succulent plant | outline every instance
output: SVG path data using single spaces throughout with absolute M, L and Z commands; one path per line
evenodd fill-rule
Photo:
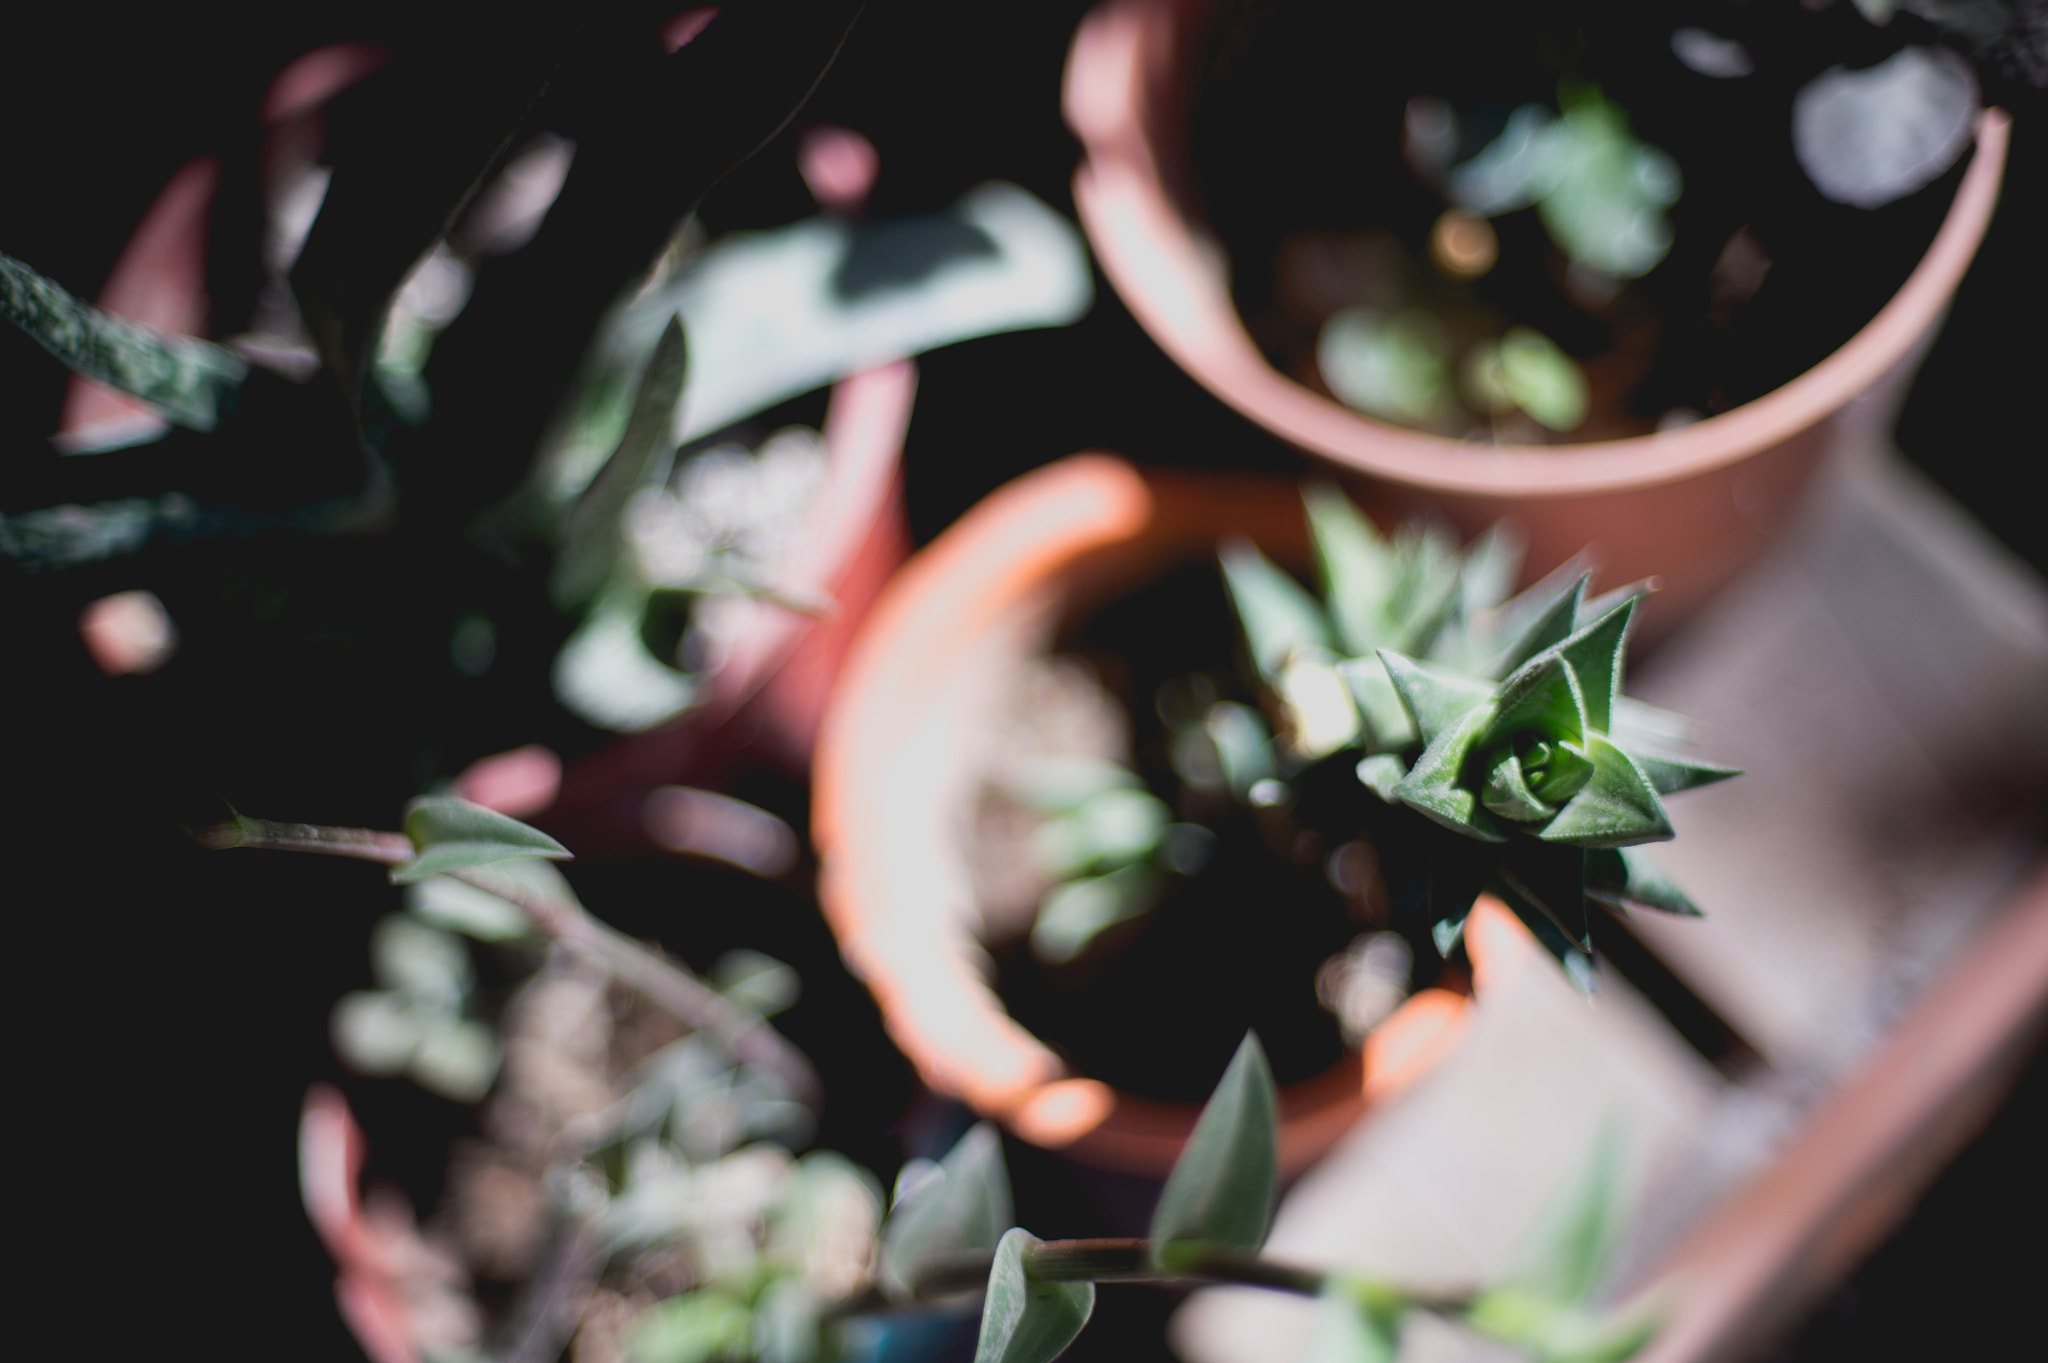
M 1249 545 L 1225 546 L 1222 563 L 1251 656 L 1276 711 L 1276 771 L 1294 788 L 1299 822 L 1318 819 L 1307 803 L 1332 785 L 1322 774 L 1342 762 L 1375 797 L 1361 811 L 1398 914 L 1420 915 L 1438 952 L 1449 954 L 1477 895 L 1489 890 L 1509 904 L 1582 987 L 1589 987 L 1592 940 L 1585 899 L 1693 915 L 1697 910 L 1641 847 L 1673 836 L 1661 797 L 1738 774 L 1683 751 L 1687 722 L 1621 696 L 1624 653 L 1644 585 L 1589 598 L 1590 571 L 1576 559 L 1517 597 L 1506 598 L 1521 552 L 1510 531 L 1497 527 L 1460 554 L 1442 531 L 1408 526 L 1389 541 L 1333 489 L 1310 489 L 1306 502 L 1325 599 L 1321 603 Z

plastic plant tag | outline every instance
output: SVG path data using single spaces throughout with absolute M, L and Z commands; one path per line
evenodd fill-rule
M 940 1163 L 936 1173 L 914 1188 L 892 1213 L 883 1229 L 881 1255 L 884 1284 L 893 1296 L 909 1299 L 923 1273 L 965 1253 L 995 1250 L 1012 1220 L 1012 1200 L 998 1133 L 989 1122 L 972 1126 Z
M 1263 1243 L 1269 1226 L 1277 1187 L 1277 1095 L 1270 1068 L 1256 1037 L 1248 1033 L 1205 1107 L 1162 1192 L 1149 1232 L 1151 1258 L 1156 1267 L 1170 1268 L 1175 1244 L 1189 1240 L 1253 1253 Z
M 435 875 L 514 858 L 570 859 L 571 855 L 559 842 L 538 830 L 502 814 L 454 797 L 427 797 L 411 802 L 404 818 L 404 831 L 419 853 L 412 861 L 391 870 L 392 883 L 407 884 Z
M 1019 1227 L 1004 1233 L 994 1257 L 987 1288 L 974 1363 L 1049 1363 L 1060 1355 L 1087 1323 L 1095 1301 L 1094 1282 L 1041 1282 L 1026 1275 L 1023 1258 L 1026 1249 L 1041 1242 Z

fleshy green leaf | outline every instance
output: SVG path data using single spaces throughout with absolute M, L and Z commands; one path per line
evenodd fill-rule
M 1305 648 L 1330 649 L 1329 629 L 1319 604 L 1292 577 L 1274 565 L 1246 540 L 1234 539 L 1224 544 L 1220 556 L 1227 586 L 1256 668 L 1269 680 L 1292 652 Z
M 1502 521 L 1488 528 L 1466 549 L 1460 572 L 1461 611 L 1468 618 L 1499 605 L 1509 597 L 1524 557 L 1526 537 L 1510 523 Z
M 1069 880 L 1044 895 L 1030 934 L 1031 951 L 1039 960 L 1055 965 L 1080 955 L 1104 930 L 1149 912 L 1158 900 L 1162 885 L 1159 873 L 1144 865 L 1128 865 L 1098 876 L 1085 876 Z
M 1256 1037 L 1248 1033 L 1204 1108 L 1194 1130 L 1168 1178 L 1153 1216 L 1149 1234 L 1154 1265 L 1173 1242 L 1194 1240 L 1254 1252 L 1265 1241 L 1277 1188 L 1277 1093 L 1268 1063 Z
M 1026 804 L 1043 811 L 1061 813 L 1075 810 L 1106 790 L 1138 787 L 1141 783 L 1136 773 L 1114 762 L 1072 755 L 1044 755 L 1021 761 L 1000 774 L 1003 790 Z
M 1604 735 L 1611 727 L 1613 706 L 1620 693 L 1626 643 L 1637 601 L 1631 596 L 1587 626 L 1580 629 L 1557 647 L 1557 652 L 1569 663 L 1580 684 L 1587 725 Z
M 1586 730 L 1588 706 L 1580 682 L 1571 666 L 1557 652 L 1548 652 L 1533 659 L 1500 685 L 1493 721 L 1479 741 L 1486 747 L 1528 729 L 1550 739 L 1577 739 Z
M 1356 771 L 1359 780 L 1383 800 L 1395 804 L 1395 790 L 1407 774 L 1407 769 L 1398 756 L 1390 753 L 1383 753 L 1365 758 L 1358 765 Z
M 1646 848 L 1638 846 L 1589 851 L 1586 858 L 1587 891 L 1589 895 L 1618 908 L 1636 904 L 1683 916 L 1702 917 L 1700 910 L 1668 876 Z
M 407 808 L 403 828 L 419 853 L 414 860 L 391 870 L 392 883 L 406 884 L 435 875 L 512 858 L 570 859 L 571 853 L 552 837 L 507 816 L 454 797 L 427 797 L 413 801 Z
M 1705 760 L 1668 755 L 1627 744 L 1626 749 L 1659 795 L 1666 795 L 1715 783 L 1741 774 L 1741 770 Z
M 962 1254 L 996 1249 L 1012 1219 L 1012 1199 L 998 1134 L 991 1124 L 983 1121 L 969 1130 L 939 1164 L 938 1171 L 893 1210 L 882 1233 L 881 1255 L 885 1282 L 900 1297 L 911 1296 L 922 1273 Z
M 1501 743 L 1485 758 L 1488 768 L 1482 792 L 1482 803 L 1493 813 L 1516 822 L 1530 822 L 1549 819 L 1557 813 L 1556 808 L 1544 802 L 1531 791 L 1523 776 L 1521 764 L 1510 745 Z
M 1429 745 L 1394 792 L 1397 799 L 1447 827 L 1487 842 L 1503 842 L 1506 836 L 1480 806 L 1476 794 L 1461 783 L 1462 772 L 1479 737 L 1493 717 L 1490 706 L 1483 706 L 1468 711 L 1455 727 L 1443 731 Z
M 0 252 L 0 313 L 72 370 L 150 403 L 176 424 L 201 432 L 214 430 L 248 378 L 250 365 L 239 353 L 195 338 L 166 333 L 113 315 L 80 300 L 48 278 L 12 257 Z
M 1674 835 L 1661 802 L 1646 775 L 1626 753 L 1597 734 L 1587 734 L 1585 751 L 1595 764 L 1593 777 L 1538 834 L 1546 841 L 1588 848 L 1612 848 L 1668 839 Z
M 1583 601 L 1590 571 L 1582 554 L 1570 561 L 1500 608 L 1496 637 L 1501 641 L 1501 650 L 1488 674 L 1495 677 L 1505 677 L 1544 650 L 1569 637 Z
M 996 1250 L 985 1297 L 974 1363 L 1050 1363 L 1076 1338 L 1092 1313 L 1096 1286 L 1091 1282 L 1041 1282 L 1027 1277 L 1023 1262 L 1024 1250 L 1041 1242 L 1019 1227 L 1005 1232 Z
M 1377 655 L 1425 745 L 1434 745 L 1442 735 L 1463 725 L 1475 711 L 1483 709 L 1491 716 L 1490 702 L 1496 689 L 1481 681 L 1434 669 L 1396 652 L 1382 648 Z
M 1397 751 L 1417 742 L 1419 734 L 1384 664 L 1375 656 L 1340 661 L 1336 668 L 1346 682 L 1364 722 L 1364 743 L 1369 749 L 1385 752 Z
M 1205 728 L 1214 745 L 1225 783 L 1238 799 L 1245 799 L 1252 785 L 1274 775 L 1272 737 L 1260 712 L 1251 707 L 1233 702 L 1220 702 L 1208 710 Z
M 1305 509 L 1331 619 L 1346 652 L 1363 655 L 1391 641 L 1383 637 L 1393 573 L 1392 551 L 1370 522 L 1343 493 L 1328 484 L 1311 484 L 1304 492 Z
M 674 453 L 673 426 L 688 367 L 689 353 L 680 318 L 669 319 L 640 380 L 629 421 L 619 445 L 566 518 L 549 592 L 558 607 L 568 609 L 588 603 L 612 574 L 620 558 L 623 539 L 622 523 L 629 501 L 648 481 L 659 460 Z

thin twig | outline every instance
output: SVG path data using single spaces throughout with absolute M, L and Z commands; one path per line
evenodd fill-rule
M 417 853 L 410 839 L 400 833 L 364 829 L 277 822 L 237 816 L 236 821 L 200 829 L 194 836 L 202 845 L 215 849 L 242 848 L 295 851 L 349 857 L 395 866 L 413 860 Z
M 507 901 L 524 911 L 537 929 L 569 950 L 595 962 L 680 1021 L 713 1037 L 739 1060 L 777 1073 L 800 1100 L 815 1107 L 823 1091 L 811 1063 L 765 1020 L 736 1004 L 657 950 L 589 916 L 579 905 L 548 897 L 490 864 L 452 872 L 450 876 Z

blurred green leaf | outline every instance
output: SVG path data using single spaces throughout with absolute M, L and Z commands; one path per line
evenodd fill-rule
M 1028 1278 L 1023 1265 L 1024 1250 L 1041 1242 L 1020 1228 L 1012 1228 L 1003 1235 L 996 1250 L 985 1297 L 974 1363 L 1049 1363 L 1060 1355 L 1085 1326 L 1094 1306 L 1095 1286 L 1092 1282 L 1042 1282 Z
M 249 364 L 239 353 L 195 338 L 170 334 L 114 316 L 80 300 L 48 278 L 12 257 L 0 252 L 0 312 L 74 372 L 149 402 L 177 424 L 202 432 L 213 430 L 231 407 L 249 374 Z
M 1239 537 L 1223 544 L 1220 554 L 1225 580 L 1255 666 L 1269 680 L 1294 651 L 1306 649 L 1330 650 L 1329 626 L 1317 601 L 1289 575 L 1271 563 L 1256 547 Z
M 373 972 L 381 985 L 420 1003 L 454 1006 L 465 996 L 473 979 L 469 958 L 457 937 L 404 915 L 392 914 L 380 919 L 371 932 L 370 953 Z
M 419 852 L 414 860 L 391 870 L 393 883 L 406 884 L 444 873 L 513 858 L 570 859 L 571 853 L 551 837 L 510 817 L 454 797 L 423 797 L 408 805 L 402 828 Z
M 497 1075 L 502 1057 L 496 1037 L 487 1025 L 472 1019 L 446 1018 L 426 1027 L 410 1060 L 410 1072 L 423 1087 L 459 1103 L 474 1103 L 485 1097 Z
M 411 1001 L 397 993 L 378 990 L 348 992 L 337 1003 L 330 1019 L 330 1036 L 336 1051 L 348 1065 L 370 1075 L 389 1076 L 402 1072 L 411 1059 L 427 1024 Z
M 1586 861 L 1586 888 L 1588 894 L 1620 909 L 1632 904 L 1646 906 L 1682 916 L 1699 917 L 1701 912 L 1676 884 L 1664 872 L 1648 849 L 1637 844 L 1616 849 L 1598 849 L 1587 852 Z
M 1382 753 L 1404 749 L 1417 741 L 1420 735 L 1384 663 L 1375 655 L 1341 661 L 1338 668 L 1364 721 L 1365 746 L 1370 750 Z
M 1058 754 L 1036 756 L 1006 768 L 998 777 L 1004 790 L 1022 802 L 1040 810 L 1065 813 L 1076 809 L 1107 790 L 1139 787 L 1141 783 L 1136 773 L 1116 763 L 1095 758 Z
M 938 1169 L 893 1209 L 882 1232 L 881 1253 L 884 1286 L 895 1296 L 909 1298 L 923 1273 L 966 1253 L 995 1250 L 1013 1219 L 1011 1194 L 997 1130 L 986 1120 L 969 1129 L 939 1164 Z
M 1603 1123 L 1590 1151 L 1550 1213 L 1513 1281 L 1565 1303 L 1579 1304 L 1588 1300 L 1601 1282 L 1622 1233 L 1622 1134 L 1611 1120 Z
M 631 1324 L 624 1340 L 625 1354 L 635 1363 L 711 1363 L 715 1360 L 744 1357 L 754 1335 L 752 1315 L 743 1301 L 716 1290 L 700 1290 L 657 1303 Z
M 1395 1363 L 1399 1351 L 1401 1319 L 1407 1306 L 1404 1298 L 1391 1287 L 1341 1274 L 1331 1274 L 1318 1300 L 1315 1331 L 1303 1363 Z
M 549 591 L 558 609 L 570 609 L 586 604 L 613 574 L 620 561 L 624 536 L 623 521 L 628 503 L 674 452 L 673 423 L 689 365 L 689 350 L 680 320 L 672 318 L 662 332 L 639 382 L 628 424 L 617 447 L 565 520 Z
M 716 987 L 730 1000 L 760 1017 L 769 1017 L 792 1006 L 800 995 L 801 983 L 796 971 L 785 964 L 760 952 L 742 948 L 725 953 L 715 964 L 711 978 Z
M 511 941 L 530 935 L 532 928 L 525 914 L 514 905 L 496 895 L 445 876 L 433 876 L 409 885 L 406 896 L 407 909 L 416 917 L 433 926 L 484 941 Z
M 1344 494 L 1328 484 L 1314 483 L 1304 490 L 1304 503 L 1330 618 L 1346 652 L 1355 655 L 1369 654 L 1378 647 L 1395 642 L 1384 637 L 1393 575 L 1392 551 L 1373 525 Z
M 1099 876 L 1086 876 L 1069 880 L 1048 892 L 1041 902 L 1030 935 L 1032 953 L 1047 964 L 1063 963 L 1081 954 L 1097 936 L 1109 928 L 1151 911 L 1162 889 L 1160 874 L 1143 865 L 1128 865 Z
M 1253 786 L 1274 775 L 1272 737 L 1261 714 L 1254 708 L 1233 702 L 1221 702 L 1212 706 L 1206 714 L 1205 728 L 1213 743 L 1227 786 L 1238 799 L 1244 800 Z
M 1394 790 L 1407 775 L 1407 769 L 1398 756 L 1384 753 L 1368 757 L 1360 762 L 1356 770 L 1359 780 L 1383 800 L 1391 803 L 1395 802 Z
M 1330 316 L 1319 334 L 1316 355 L 1318 367 L 1330 390 L 1347 405 L 1368 414 L 1413 423 L 1424 423 L 1436 417 L 1448 404 L 1450 392 L 1447 374 L 1449 343 L 1442 325 L 1432 313 L 1413 308 L 1388 316 L 1368 307 L 1347 307 Z
M 1196 1241 L 1254 1253 L 1263 1243 L 1270 1223 L 1277 1186 L 1277 1094 L 1268 1062 L 1255 1036 L 1248 1032 L 1199 1118 L 1162 1191 L 1149 1228 L 1150 1251 L 1154 1265 L 1163 1267 L 1172 1245 L 1181 1241 Z

